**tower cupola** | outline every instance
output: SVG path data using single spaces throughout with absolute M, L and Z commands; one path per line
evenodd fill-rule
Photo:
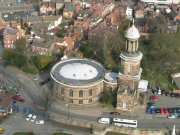
M 138 39 L 140 38 L 140 34 L 138 29 L 137 29 L 134 24 L 134 20 L 133 18 L 132 26 L 128 28 L 125 34 L 126 40 L 126 47 L 125 51 L 128 53 L 134 53 L 138 51 Z

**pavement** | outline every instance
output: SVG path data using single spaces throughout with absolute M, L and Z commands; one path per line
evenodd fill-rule
M 94 122 L 96 123 L 98 117 L 103 117 L 108 116 L 110 115 L 106 114 L 107 110 L 106 111 L 102 110 L 103 109 L 98 106 L 90 106 L 92 107 L 81 109 L 83 108 L 76 108 L 72 107 L 69 111 L 65 105 L 66 104 L 55 104 L 53 108 L 49 111 L 50 113 L 54 114 L 54 119 L 61 122 L 63 116 L 63 120 L 72 119 L 78 120 L 82 122 Z M 43 96 L 45 91 L 33 80 L 22 72 L 16 69 L 8 67 L 4 68 L 0 65 L 0 72 L 4 72 L 8 73 L 9 77 L 14 80 L 14 79 L 23 85 L 23 89 L 21 91 L 24 96 L 28 99 L 28 101 L 27 105 L 32 107 L 36 109 L 34 105 L 32 103 L 36 102 L 37 104 L 42 105 L 43 105 L 44 100 L 44 96 Z M 138 128 L 159 129 L 163 128 L 167 128 L 171 129 L 174 124 L 176 124 L 176 128 L 180 130 L 180 120 L 178 119 L 173 119 L 175 120 L 164 118 L 158 118 L 153 115 L 149 115 L 145 114 L 142 110 L 143 108 L 140 107 L 136 110 L 140 110 L 135 112 L 130 115 L 123 115 L 123 114 L 117 117 L 125 118 L 134 119 L 138 120 Z M 38 128 L 36 132 L 43 130 L 42 132 L 47 129 L 44 129 Z M 17 124 L 18 120 L 14 119 L 15 123 Z M 13 128 L 18 129 L 19 126 L 17 125 L 18 127 L 13 127 Z M 25 130 L 29 129 L 24 127 L 24 131 Z M 7 122 L 7 126 L 9 125 Z M 45 86 L 42 87 L 45 88 Z M 49 128 L 47 131 L 48 132 Z
M 56 132 L 60 132 L 67 133 L 75 135 L 88 135 L 90 134 L 86 132 L 90 131 L 88 129 L 84 129 L 71 127 L 58 123 L 54 123 L 50 121 L 45 121 L 45 124 L 43 125 L 37 125 L 34 123 L 26 121 L 24 116 L 23 115 L 18 113 L 19 114 L 14 114 L 10 116 L 9 117 L 9 118 L 4 121 L 3 122 L 0 126 L 1 127 L 5 129 L 6 129 L 4 134 L 2 135 L 13 135 L 13 133 L 18 132 L 32 132 L 36 134 L 37 135 L 51 135 Z

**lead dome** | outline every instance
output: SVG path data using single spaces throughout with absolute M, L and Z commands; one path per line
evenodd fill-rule
M 140 38 L 140 34 L 138 29 L 136 28 L 134 24 L 129 28 L 128 28 L 125 34 L 125 37 L 130 40 L 136 40 Z

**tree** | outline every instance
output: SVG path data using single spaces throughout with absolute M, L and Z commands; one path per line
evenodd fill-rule
M 15 51 L 16 51 L 20 53 L 24 53 L 26 49 L 26 39 L 25 38 L 21 38 L 21 39 L 15 41 L 14 46 L 15 44 Z
M 144 78 L 150 81 L 151 85 L 157 86 L 158 85 L 159 85 L 164 88 L 169 89 L 173 89 L 174 87 L 171 83 L 171 74 L 174 73 L 179 72 L 180 66 L 180 56 L 179 58 L 180 50 L 180 42 L 179 35 L 180 37 L 180 33 L 179 30 L 176 34 L 158 33 L 160 32 L 153 33 L 148 41 L 141 41 L 141 46 L 140 44 L 141 49 L 144 54 L 143 61 L 142 60 L 143 72 L 143 78 Z
M 27 64 L 27 57 L 24 55 L 15 51 L 16 50 L 6 49 L 5 49 L 3 53 L 3 59 L 6 60 L 7 63 L 10 64 L 17 66 L 18 68 L 22 68 L 23 66 Z
M 40 70 L 42 70 L 48 67 L 48 65 L 50 65 L 53 61 L 53 56 L 45 55 L 40 55 L 38 56 L 33 56 L 32 59 L 33 62 L 36 67 Z

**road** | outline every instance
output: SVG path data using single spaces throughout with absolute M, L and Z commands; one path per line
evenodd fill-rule
M 55 123 L 50 121 L 46 121 L 44 125 L 35 125 L 34 123 L 28 122 L 26 121 L 24 116 L 20 114 L 15 114 L 13 115 L 12 115 L 1 124 L 1 128 L 2 127 L 6 129 L 6 132 L 2 135 L 13 135 L 14 132 L 33 132 L 38 135 L 52 135 L 52 133 L 58 132 L 62 132 L 71 134 L 76 135 L 89 135 L 89 131 L 88 129 L 76 128 L 71 126 L 67 126 L 59 123 Z
M 43 100 L 42 88 L 41 88 L 28 77 L 21 73 L 11 69 L 11 71 L 9 68 L 5 68 L 2 66 L 0 66 L 0 72 L 5 72 L 8 77 L 9 75 L 9 77 L 17 82 L 21 83 L 22 86 L 23 84 L 23 90 L 20 91 L 27 97 L 28 101 L 27 105 L 34 107 L 31 103 L 34 102 L 38 103 L 43 104 L 44 98 Z M 137 119 L 138 121 L 138 127 L 141 128 L 156 129 L 167 128 L 171 129 L 174 123 L 175 125 L 176 123 L 176 128 L 180 129 L 180 120 L 178 119 L 172 120 L 165 118 L 157 118 L 145 115 L 143 116 L 131 118 L 133 119 Z M 42 126 L 42 128 L 38 128 L 36 129 L 32 124 L 32 129 L 31 126 L 27 125 L 27 122 L 25 125 L 25 122 L 24 117 L 22 121 L 23 121 L 21 126 L 17 125 L 17 124 L 13 126 L 13 129 L 14 131 L 23 129 L 22 130 L 22 131 L 26 130 L 27 131 L 32 130 L 36 132 L 41 133 L 45 135 L 44 132 L 46 132 L 48 133 L 55 129 L 59 130 L 63 128 L 60 127 L 62 126 L 54 127 L 54 125 L 48 124 L 49 127 L 52 127 L 52 129 L 50 128 L 44 128 L 47 126 Z M 83 121 L 96 122 L 98 116 L 108 116 L 103 114 L 103 115 L 98 114 L 93 116 L 85 115 L 78 114 L 73 112 L 70 112 L 70 114 L 71 118 L 76 119 L 80 121 Z M 60 117 L 61 115 L 65 117 L 67 117 L 67 109 L 64 109 L 63 107 L 60 109 L 55 110 L 57 109 L 51 110 L 55 113 Z M 19 120 L 15 118 L 13 119 L 10 118 L 9 122 L 10 121 L 16 121 L 13 123 L 17 123 Z M 5 122 L 6 123 L 3 123 L 6 128 L 6 125 L 8 130 L 11 127 L 8 127 L 9 124 Z M 86 134 L 90 133 L 87 130 Z M 128 118 L 126 117 L 120 116 L 123 118 Z M 17 117 L 21 118 L 20 116 Z M 13 116 L 16 117 L 18 116 Z

